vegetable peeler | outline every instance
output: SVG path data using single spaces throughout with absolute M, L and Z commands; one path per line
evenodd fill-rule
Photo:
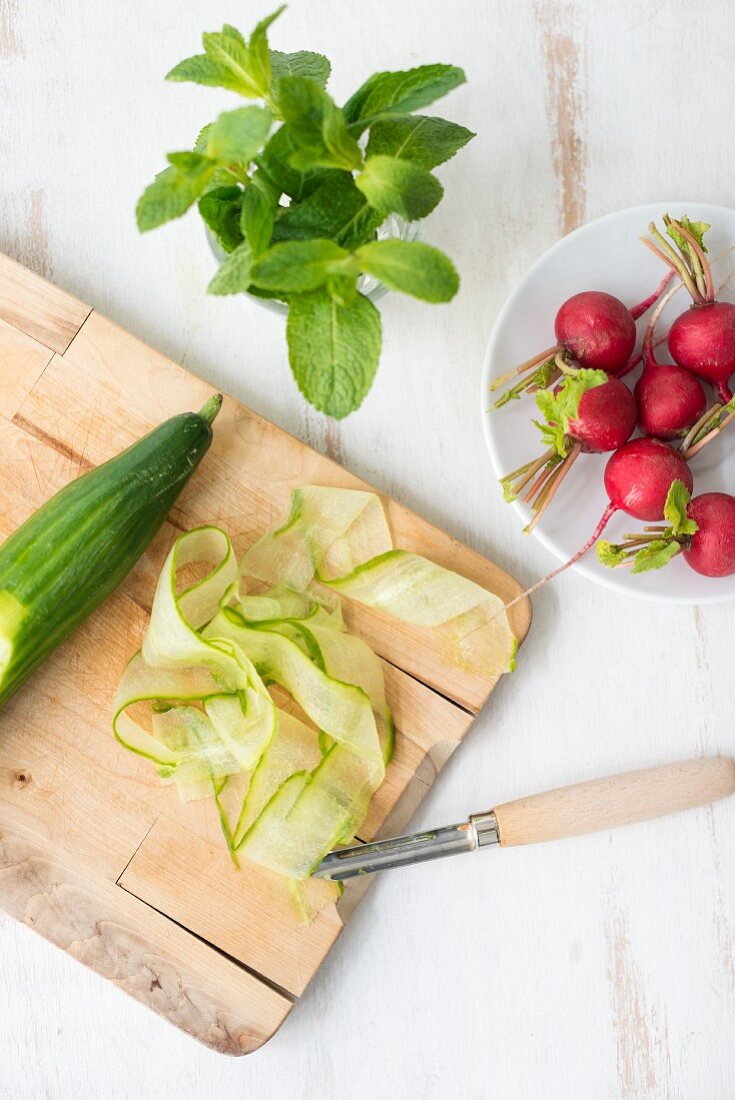
M 565 838 L 636 823 L 708 804 L 735 792 L 735 763 L 725 756 L 691 760 L 598 779 L 533 795 L 500 805 L 489 811 L 470 815 L 468 821 L 411 835 L 368 843 L 333 851 L 324 858 L 312 874 L 317 877 L 335 880 L 343 880 L 391 868 L 419 863 L 490 846 L 508 847 Z

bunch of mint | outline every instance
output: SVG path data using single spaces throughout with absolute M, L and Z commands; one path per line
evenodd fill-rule
M 207 289 L 214 294 L 248 293 L 288 303 L 287 338 L 291 368 L 302 394 L 319 410 L 341 419 L 359 406 L 372 385 L 381 347 L 381 317 L 372 302 L 357 289 L 360 275 L 370 275 L 387 287 L 433 303 L 450 300 L 460 284 L 452 262 L 441 251 L 417 241 L 377 238 L 377 229 L 392 214 L 410 222 L 427 216 L 441 199 L 444 189 L 430 170 L 448 159 L 474 136 L 470 130 L 443 119 L 413 114 L 466 80 L 462 69 L 437 63 L 405 71 L 375 73 L 339 108 L 324 89 L 332 67 L 324 55 L 307 51 L 284 53 L 268 48 L 267 29 L 283 10 L 283 6 L 256 26 L 248 41 L 232 26 L 203 35 L 204 53 L 181 61 L 166 78 L 222 88 L 263 103 L 226 111 L 201 131 L 193 150 L 168 154 L 168 165 L 145 190 L 136 207 L 138 227 L 143 232 L 182 215 L 195 201 L 205 222 L 227 255 Z

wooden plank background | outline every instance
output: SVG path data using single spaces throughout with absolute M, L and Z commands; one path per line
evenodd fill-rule
M 730 3 L 714 0 L 695 11 L 684 0 L 596 3 L 591 0 L 454 0 L 293 2 L 273 35 L 279 48 L 320 47 L 334 59 L 338 95 L 371 71 L 437 59 L 465 65 L 470 82 L 437 108 L 479 132 L 476 141 L 440 172 L 448 195 L 426 226 L 426 238 L 453 253 L 463 277 L 462 293 L 446 308 L 390 297 L 384 303 L 385 350 L 374 390 L 358 415 L 337 426 L 304 407 L 287 373 L 282 320 L 245 301 L 204 297 L 212 266 L 199 226 L 189 219 L 138 239 L 131 214 L 138 192 L 162 163 L 161 152 L 187 146 L 200 125 L 235 101 L 224 93 L 162 83 L 167 67 L 197 49 L 199 32 L 226 21 L 253 23 L 268 7 L 212 0 L 90 5 L 78 0 L 0 0 L 0 248 L 52 278 L 179 361 L 386 490 L 529 582 L 550 567 L 546 551 L 521 537 L 514 514 L 503 506 L 483 449 L 478 411 L 480 360 L 496 312 L 522 271 L 561 234 L 582 221 L 637 202 L 688 197 L 731 205 L 735 34 Z M 730 1098 L 735 1077 L 735 805 L 724 804 L 683 818 L 543 848 L 494 853 L 387 876 L 375 885 L 300 1005 L 273 1042 L 243 1063 L 216 1059 L 13 922 L 0 917 L 0 1095 L 23 1097 L 222 1097 L 504 1097 Z M 417 826 L 449 821 L 490 803 L 561 783 L 705 752 L 735 752 L 732 722 L 731 607 L 671 608 L 640 605 L 569 575 L 537 598 L 535 622 L 516 676 L 505 682 L 416 818 Z

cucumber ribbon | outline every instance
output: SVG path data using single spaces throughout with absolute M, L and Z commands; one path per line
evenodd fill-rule
M 504 653 L 503 669 L 511 668 L 516 646 L 498 596 L 416 554 L 394 549 L 380 500 L 369 492 L 307 486 L 294 491 L 289 520 L 254 543 L 239 565 L 227 534 L 214 525 L 183 533 L 173 545 L 160 575 L 143 644 L 124 670 L 114 704 L 113 730 L 122 745 L 152 762 L 162 783 L 175 783 L 183 799 L 214 797 L 229 850 L 291 880 L 304 880 L 331 849 L 355 837 L 393 753 L 394 730 L 380 661 L 363 639 L 345 632 L 341 611 L 341 594 L 436 634 L 447 659 L 457 666 L 491 673 L 487 654 Z

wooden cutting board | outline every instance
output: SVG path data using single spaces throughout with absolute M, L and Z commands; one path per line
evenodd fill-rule
M 117 745 L 110 730 L 111 702 L 122 667 L 141 641 L 158 571 L 178 530 L 210 521 L 228 530 L 239 553 L 287 510 L 292 487 L 305 483 L 362 488 L 371 487 L 240 404 L 227 397 L 215 426 L 213 446 L 148 553 L 113 597 L 46 663 L 0 714 L 0 906 L 200 1041 L 224 1053 L 245 1054 L 267 1041 L 290 1012 L 343 927 L 363 884 L 326 908 L 310 926 L 297 926 L 268 882 L 244 862 L 239 872 L 232 867 L 210 801 L 181 804 L 174 789 L 159 787 L 152 768 Z M 0 254 L 0 540 L 6 537 L 65 482 L 110 457 L 173 413 L 201 407 L 212 388 L 63 291 Z M 498 681 L 498 670 L 482 677 L 449 669 L 415 629 L 357 605 L 345 608 L 349 627 L 365 637 L 385 661 L 387 692 L 397 725 L 396 753 L 364 825 L 361 840 L 401 831 Z M 508 599 L 519 592 L 517 581 L 490 562 L 383 495 L 396 545 L 424 554 Z M 527 600 L 511 609 L 514 632 L 523 641 L 531 619 Z

